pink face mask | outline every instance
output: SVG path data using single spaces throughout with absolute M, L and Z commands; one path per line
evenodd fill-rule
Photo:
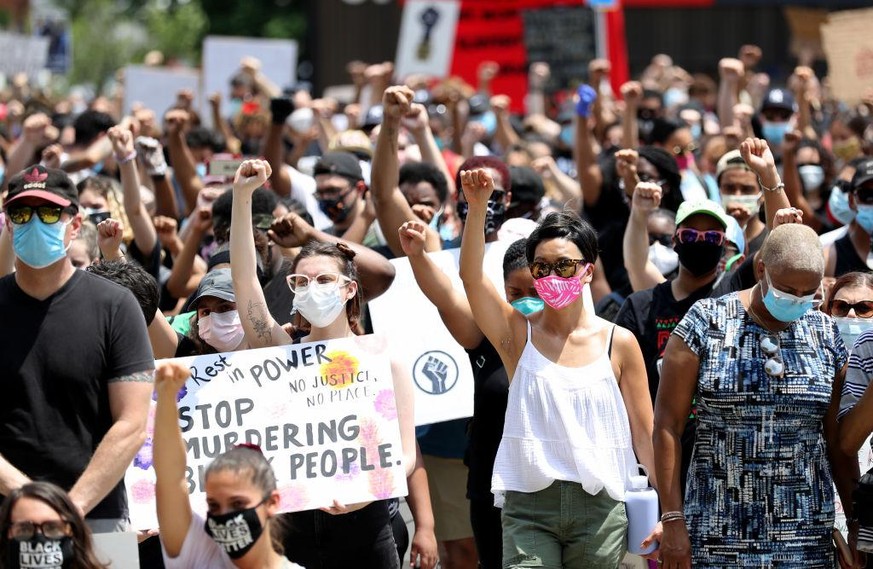
M 570 277 L 566 278 L 555 275 L 551 275 L 535 280 L 534 285 L 539 297 L 548 305 L 555 310 L 559 310 L 576 301 L 580 296 L 583 289 L 583 285 L 581 281 L 581 275 L 585 274 L 589 265 L 584 265 L 580 276 Z
M 676 162 L 678 167 L 680 171 L 689 169 L 694 163 L 693 155 L 684 153 L 675 157 Z

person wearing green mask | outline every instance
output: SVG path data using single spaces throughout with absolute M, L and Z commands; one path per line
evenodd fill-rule
M 474 376 L 474 410 L 472 423 L 469 429 L 467 496 L 470 502 L 470 518 L 480 566 L 484 569 L 500 569 L 502 565 L 502 533 L 500 509 L 494 507 L 494 497 L 491 491 L 491 480 L 494 461 L 502 435 L 509 388 L 508 376 L 496 350 L 476 324 L 466 295 L 453 287 L 450 280 L 425 253 L 425 223 L 418 221 L 403 223 L 398 232 L 403 251 L 409 259 L 416 281 L 424 294 L 437 308 L 444 323 L 456 341 L 464 347 L 470 357 Z M 537 294 L 525 254 L 526 240 L 522 238 L 512 243 L 506 250 L 503 263 L 504 290 L 507 302 L 526 317 L 542 310 L 545 303 Z

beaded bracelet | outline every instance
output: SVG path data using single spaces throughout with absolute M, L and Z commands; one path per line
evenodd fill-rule
M 116 161 L 118 165 L 124 165 L 134 160 L 137 156 L 136 150 L 134 150 L 129 154 L 123 158 L 116 157 Z
M 685 521 L 685 516 L 683 512 L 679 511 L 673 511 L 671 512 L 667 512 L 663 514 L 660 519 L 661 522 L 664 523 L 675 521 Z

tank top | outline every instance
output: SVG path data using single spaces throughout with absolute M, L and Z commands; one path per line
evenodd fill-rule
M 857 271 L 866 272 L 870 269 L 867 266 L 866 261 L 860 258 L 851 240 L 851 236 L 848 234 L 834 242 L 836 257 L 834 277 L 839 277 L 847 273 Z
M 577 482 L 591 495 L 595 495 L 605 488 L 609 496 L 616 501 L 624 501 L 629 475 L 637 472 L 627 411 L 609 357 L 614 327 L 610 331 L 604 351 L 594 362 L 580 367 L 568 367 L 554 363 L 541 354 L 532 342 L 530 322 L 528 323 L 527 340 L 510 385 L 505 427 L 495 462 L 492 486 L 496 506 L 502 506 L 503 492 L 510 491 L 532 493 L 544 489 L 557 480 Z

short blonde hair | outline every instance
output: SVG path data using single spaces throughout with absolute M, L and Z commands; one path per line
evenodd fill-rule
M 761 249 L 761 260 L 765 266 L 785 270 L 795 270 L 823 274 L 825 266 L 823 250 L 816 232 L 808 226 L 800 224 L 785 224 L 774 228 L 767 237 Z

